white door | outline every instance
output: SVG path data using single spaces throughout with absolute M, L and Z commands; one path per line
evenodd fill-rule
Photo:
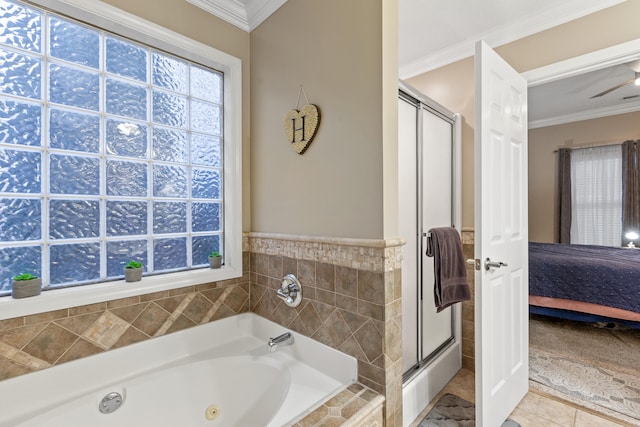
M 480 427 L 499 427 L 528 391 L 528 233 L 527 186 L 527 81 L 482 41 L 476 44 L 475 88 L 475 255 L 480 264 L 475 276 L 475 305 L 476 425 Z

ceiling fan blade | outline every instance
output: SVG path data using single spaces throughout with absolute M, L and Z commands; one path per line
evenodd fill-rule
M 635 81 L 635 78 L 633 78 L 613 87 L 608 89 L 589 98 L 590 99 L 591 99 L 603 96 L 622 87 Z

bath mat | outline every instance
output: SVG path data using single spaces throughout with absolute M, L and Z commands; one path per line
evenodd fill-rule
M 475 405 L 455 395 L 447 393 L 440 398 L 436 404 L 419 424 L 418 427 L 475 427 Z M 502 425 L 502 427 L 520 427 L 520 424 L 508 419 Z

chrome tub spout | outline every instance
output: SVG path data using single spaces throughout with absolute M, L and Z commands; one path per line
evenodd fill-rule
M 293 335 L 289 332 L 287 332 L 274 338 L 270 338 L 268 342 L 268 349 L 270 353 L 274 351 L 279 347 L 277 346 L 289 345 L 293 344 L 294 340 Z

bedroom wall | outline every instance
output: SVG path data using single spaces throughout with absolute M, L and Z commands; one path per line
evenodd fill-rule
M 640 38 L 640 27 L 637 23 L 637 16 L 640 16 L 640 1 L 632 0 L 617 5 L 604 10 L 496 48 L 498 53 L 519 72 L 523 72 L 632 40 Z M 408 83 L 449 109 L 463 115 L 462 137 L 463 157 L 463 214 L 462 223 L 463 227 L 474 227 L 473 176 L 474 98 L 473 58 L 468 58 L 406 80 Z
M 625 2 L 604 10 L 496 48 L 497 52 L 518 71 L 523 72 L 639 38 L 640 32 L 636 17 L 640 15 L 640 1 L 634 0 Z M 474 206 L 474 60 L 470 57 L 406 80 L 411 85 L 449 109 L 462 115 L 462 168 L 463 172 L 462 185 L 462 225 L 466 233 L 468 248 L 473 244 Z M 463 304 L 463 367 L 474 368 L 474 306 L 470 304 Z M 554 168 L 554 163 L 550 162 L 544 169 Z M 530 199 L 529 206 L 536 202 Z
M 561 148 L 618 143 L 631 139 L 640 139 L 640 112 L 633 112 L 620 115 L 529 130 L 529 235 L 530 241 L 544 242 L 556 242 L 558 230 L 556 190 L 557 184 L 557 155 L 554 151 Z

